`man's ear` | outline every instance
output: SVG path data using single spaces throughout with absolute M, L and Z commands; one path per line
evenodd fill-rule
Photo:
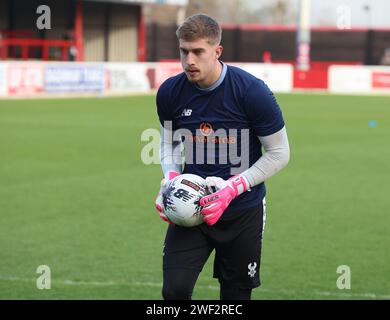
M 216 57 L 218 60 L 221 56 L 223 51 L 223 47 L 220 45 L 218 45 L 215 52 L 216 52 Z

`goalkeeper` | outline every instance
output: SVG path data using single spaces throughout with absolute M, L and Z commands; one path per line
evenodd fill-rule
M 266 191 L 264 181 L 287 165 L 290 153 L 286 130 L 281 110 L 273 94 L 264 82 L 239 68 L 228 65 L 220 60 L 223 49 L 221 45 L 221 28 L 215 20 L 205 14 L 197 14 L 187 18 L 176 32 L 179 41 L 180 57 L 184 72 L 165 81 L 158 90 L 156 101 L 159 119 L 162 126 L 161 163 L 164 174 L 162 189 L 167 181 L 182 173 L 191 173 L 203 177 L 212 193 L 200 199 L 205 223 L 191 228 L 168 225 L 164 246 L 163 261 L 163 284 L 162 293 L 164 299 L 190 299 L 197 279 L 211 252 L 215 249 L 214 274 L 220 284 L 220 298 L 224 300 L 233 299 L 249 300 L 253 289 L 260 286 L 260 267 L 262 239 L 266 217 L 265 206 Z M 156 200 L 156 207 L 161 218 L 168 222 L 160 195 Z M 231 157 L 233 151 L 241 148 L 241 167 L 237 169 L 236 161 Z M 217 132 L 229 132 L 229 139 L 217 139 L 212 135 Z M 185 135 L 180 139 L 172 138 L 172 134 L 184 129 Z M 208 149 L 211 144 L 216 155 L 210 159 Z M 183 145 L 186 151 L 184 169 L 182 165 L 182 155 Z M 230 155 L 221 154 L 221 150 Z

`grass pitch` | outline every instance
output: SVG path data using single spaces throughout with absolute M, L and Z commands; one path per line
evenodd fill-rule
M 0 299 L 161 299 L 162 245 L 166 227 L 154 210 L 154 200 L 162 171 L 158 165 L 144 165 L 139 155 L 145 144 L 139 137 L 146 128 L 159 128 L 153 96 L 119 98 L 93 98 L 54 100 L 0 100 Z M 267 222 L 264 236 L 262 260 L 262 286 L 254 291 L 253 299 L 390 299 L 390 147 L 390 98 L 293 94 L 278 94 L 277 98 L 283 110 L 291 146 L 291 162 L 285 169 L 267 182 Z M 194 299 L 219 299 L 218 284 L 212 277 L 212 256 L 200 276 L 193 295 Z M 38 290 L 36 285 L 38 265 L 48 265 L 51 270 L 51 290 Z M 336 285 L 339 265 L 348 265 L 351 270 L 351 290 L 339 290 Z

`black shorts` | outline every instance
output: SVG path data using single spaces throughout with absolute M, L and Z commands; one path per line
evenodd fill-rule
M 189 228 L 169 225 L 166 236 L 163 253 L 163 269 L 191 269 L 201 271 L 212 251 L 216 250 L 214 265 L 214 278 L 217 278 L 222 285 L 243 288 L 254 288 L 260 286 L 260 264 L 262 237 L 265 219 L 265 203 L 258 207 L 242 210 L 234 214 L 230 215 L 228 220 L 220 220 L 214 226 L 210 227 L 205 223 L 198 226 Z

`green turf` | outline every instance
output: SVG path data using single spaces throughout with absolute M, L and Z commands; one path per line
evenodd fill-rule
M 159 165 L 144 165 L 139 156 L 145 143 L 140 138 L 142 131 L 148 128 L 158 128 L 153 96 L 138 97 L 43 100 L 0 100 L 0 299 L 161 299 L 161 250 L 166 227 L 154 211 L 154 200 L 161 174 Z M 254 299 L 390 299 L 390 147 L 390 98 L 293 94 L 278 94 L 278 99 L 283 109 L 291 146 L 291 161 L 287 168 L 267 182 L 267 222 L 264 238 L 262 264 L 262 286 L 253 292 Z M 200 276 L 194 295 L 194 299 L 218 299 L 218 282 L 212 278 L 212 263 L 210 259 Z M 352 272 L 352 289 L 339 291 L 336 286 L 338 265 L 348 265 Z M 50 291 L 36 289 L 37 269 L 39 265 L 50 265 L 52 278 Z M 376 128 L 368 125 L 371 119 L 377 122 Z

